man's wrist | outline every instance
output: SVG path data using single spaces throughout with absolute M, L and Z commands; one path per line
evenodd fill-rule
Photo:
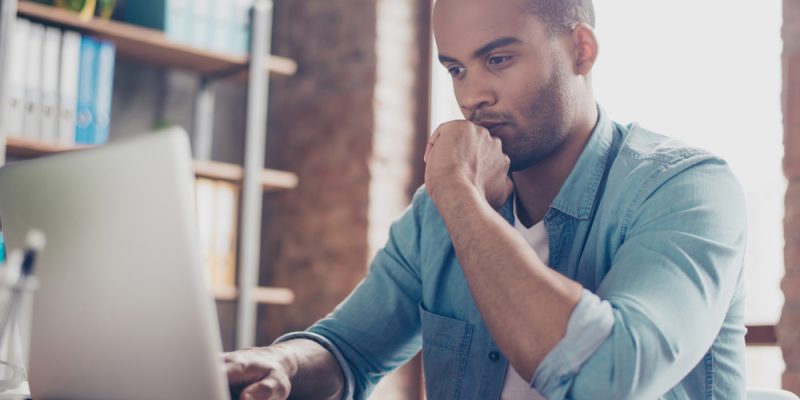
M 480 194 L 480 191 L 470 182 L 466 178 L 460 177 L 454 177 L 437 183 L 429 190 L 429 194 L 436 205 L 440 207 L 445 207 L 454 201 L 462 200 L 472 192 L 476 192 Z
M 345 388 L 345 377 L 340 365 L 329 351 L 316 341 L 306 338 L 294 338 L 286 341 L 277 343 L 271 346 L 282 354 L 282 364 L 291 383 L 293 399 L 342 399 Z
M 477 188 L 471 184 L 462 182 L 453 182 L 449 185 L 438 188 L 439 191 L 436 197 L 432 197 L 434 203 L 452 235 L 459 230 L 458 226 L 464 222 L 465 218 L 475 215 L 475 211 L 484 205 L 490 207 L 483 193 Z
M 287 341 L 269 346 L 280 353 L 281 357 L 281 365 L 291 381 L 291 379 L 298 374 L 300 363 L 298 358 L 297 351 L 292 351 L 291 341 Z

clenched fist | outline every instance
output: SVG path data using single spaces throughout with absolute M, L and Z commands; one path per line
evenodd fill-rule
M 427 145 L 424 158 L 426 163 L 425 182 L 429 194 L 437 206 L 442 206 L 438 200 L 443 192 L 466 184 L 478 189 L 493 208 L 498 209 L 503 205 L 513 191 L 513 184 L 508 175 L 510 160 L 508 156 L 502 152 L 502 140 L 491 136 L 486 128 L 465 120 L 457 120 L 442 124 L 434 132 Z

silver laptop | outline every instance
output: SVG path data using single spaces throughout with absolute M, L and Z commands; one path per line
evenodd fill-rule
M 35 268 L 41 284 L 34 297 L 29 381 L 33 399 L 229 399 L 221 361 L 221 344 L 213 298 L 203 276 L 193 209 L 193 174 L 187 136 L 180 128 L 172 128 L 106 146 L 7 165 L 0 169 L 0 219 L 9 249 L 21 248 L 28 229 L 37 228 L 44 232 L 48 243 Z

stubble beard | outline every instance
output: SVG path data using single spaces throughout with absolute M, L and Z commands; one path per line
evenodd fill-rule
M 557 64 L 544 86 L 534 94 L 524 106 L 522 115 L 526 126 L 520 126 L 515 122 L 513 127 L 516 131 L 513 142 L 508 145 L 504 144 L 504 149 L 511 161 L 509 170 L 513 172 L 526 169 L 548 158 L 558 151 L 567 140 L 568 134 L 567 128 L 569 101 L 566 90 L 566 81 L 563 67 Z

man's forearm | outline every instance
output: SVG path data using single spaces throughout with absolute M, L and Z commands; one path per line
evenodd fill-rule
M 290 373 L 292 399 L 324 399 L 337 400 L 341 399 L 344 388 L 344 380 L 342 371 L 335 357 L 327 350 L 319 344 L 311 340 L 303 339 L 295 339 L 273 345 L 274 347 L 279 348 L 287 354 L 287 368 Z
M 547 267 L 525 241 L 486 201 L 482 194 L 469 184 L 455 184 L 440 192 L 435 202 L 448 228 L 458 259 L 480 312 L 498 345 L 517 371 L 526 379 L 530 379 L 540 363 L 565 334 L 570 315 L 581 297 L 582 289 L 580 285 Z

